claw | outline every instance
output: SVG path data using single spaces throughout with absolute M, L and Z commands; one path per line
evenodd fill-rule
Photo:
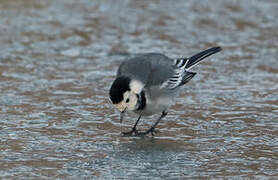
M 130 131 L 124 132 L 121 133 L 125 136 L 132 136 L 134 133 L 135 137 L 138 133 L 138 130 L 134 128 Z
M 137 136 L 143 136 L 149 134 L 150 132 L 153 137 L 156 133 L 160 132 L 154 129 L 156 128 L 152 127 L 150 129 L 144 132 L 139 132 L 138 131 Z

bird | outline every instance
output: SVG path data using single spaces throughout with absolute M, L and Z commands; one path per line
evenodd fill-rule
M 109 90 L 109 96 L 112 103 L 120 112 L 120 121 L 122 124 L 125 112 L 130 111 L 136 113 L 138 117 L 134 125 L 130 131 L 122 132 L 125 135 L 130 135 L 141 136 L 149 134 L 153 136 L 157 133 L 156 128 L 157 124 L 168 114 L 169 107 L 174 104 L 176 98 L 179 94 L 183 86 L 191 80 L 197 73 L 190 70 L 193 67 L 198 64 L 204 59 L 222 50 L 220 46 L 213 47 L 200 52 L 190 57 L 182 58 L 176 58 L 172 59 L 161 53 L 145 53 L 123 61 L 118 68 L 116 76 Z M 148 130 L 139 132 L 136 127 L 142 116 L 149 116 L 160 113 L 160 116 Z

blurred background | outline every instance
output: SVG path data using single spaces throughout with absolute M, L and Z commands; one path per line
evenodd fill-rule
M 217 0 L 138 1 L 126 0 L 117 1 L 69 0 L 0 0 L 0 179 L 48 179 L 61 178 L 84 179 L 88 178 L 103 179 L 162 179 L 209 178 L 251 178 L 261 179 L 278 177 L 278 65 L 277 61 L 278 49 L 278 0 L 227 1 Z M 136 118 L 130 114 L 122 126 L 119 122 L 119 114 L 110 103 L 108 99 L 108 91 L 120 62 L 137 54 L 149 52 L 163 53 L 172 58 L 189 56 L 202 50 L 216 45 L 222 46 L 223 51 L 209 58 L 194 69 L 199 73 L 184 89 L 176 104 L 170 109 L 168 117 L 158 125 L 159 132 L 155 138 L 122 137 L 121 131 L 130 129 Z M 147 129 L 158 116 L 143 119 L 139 125 L 139 129 Z

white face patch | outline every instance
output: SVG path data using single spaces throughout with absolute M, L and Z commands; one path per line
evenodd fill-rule
M 126 109 L 132 111 L 136 109 L 136 107 L 138 99 L 135 93 L 131 92 L 132 91 L 128 91 L 123 94 L 124 99 L 119 103 L 115 105 L 117 109 L 121 112 L 125 110 Z
M 131 91 L 135 93 L 136 94 L 142 93 L 140 92 L 143 90 L 144 86 L 142 82 L 138 80 L 132 80 L 130 83 L 130 87 Z

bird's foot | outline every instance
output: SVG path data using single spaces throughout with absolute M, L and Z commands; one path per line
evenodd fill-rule
M 133 134 L 136 135 L 138 134 L 138 132 L 136 128 L 132 128 L 132 130 L 126 132 L 122 132 L 123 135 L 126 136 L 132 136 Z
M 155 134 L 159 132 L 160 131 L 155 130 L 154 126 L 153 128 L 152 126 L 150 129 L 144 132 L 139 132 L 135 135 L 140 136 L 144 136 L 150 133 L 151 133 L 152 136 L 156 135 Z

